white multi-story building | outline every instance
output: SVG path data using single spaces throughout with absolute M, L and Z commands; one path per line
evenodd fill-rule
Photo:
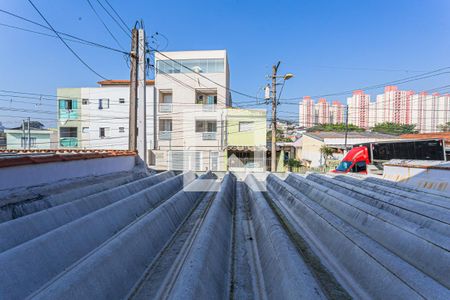
M 129 109 L 130 88 L 128 80 L 106 80 L 98 82 L 101 87 L 69 88 L 61 88 L 57 89 L 58 102 L 58 123 L 59 147 L 64 148 L 103 149 L 128 149 Z M 152 147 L 155 139 L 153 132 L 154 117 L 153 113 L 154 99 L 154 81 L 148 79 L 146 88 L 147 124 L 147 141 L 149 150 Z
M 229 91 L 229 71 L 226 50 L 215 50 L 213 51 L 188 51 L 155 53 L 156 72 L 155 81 L 155 88 L 157 111 L 156 125 L 157 143 L 151 154 L 151 163 L 158 169 L 169 169 L 224 170 L 226 158 L 223 151 L 225 144 L 226 108 L 231 106 L 231 97 Z
M 348 123 L 364 128 L 369 128 L 369 111 L 370 95 L 366 94 L 361 90 L 357 90 L 353 92 L 352 97 L 347 98 L 348 112 Z

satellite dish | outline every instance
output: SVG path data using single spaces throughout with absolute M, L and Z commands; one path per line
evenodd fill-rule
M 195 66 L 191 69 L 196 73 L 201 73 L 202 71 L 202 70 L 200 66 Z

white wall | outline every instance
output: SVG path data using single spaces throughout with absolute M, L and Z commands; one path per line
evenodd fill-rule
M 8 167 L 0 168 L 0 190 L 11 189 L 21 187 L 30 187 L 38 185 L 48 184 L 62 180 L 72 179 L 91 176 L 97 176 L 117 172 L 132 170 L 135 165 L 135 156 L 119 156 L 117 157 L 80 160 L 48 163 L 30 164 L 19 166 Z
M 128 149 L 129 117 L 129 103 L 130 91 L 129 86 L 108 86 L 95 88 L 81 88 L 81 97 L 89 100 L 89 104 L 83 105 L 80 99 L 81 115 L 81 148 L 112 149 Z M 152 149 L 154 140 L 153 129 L 153 124 L 154 86 L 147 86 L 146 91 L 147 121 L 147 139 L 148 149 Z M 99 109 L 99 99 L 109 99 L 110 103 L 109 108 Z M 102 139 L 99 134 L 101 127 L 110 129 L 107 137 Z M 119 98 L 124 98 L 126 103 L 119 103 Z M 120 127 L 124 127 L 124 132 L 119 132 Z M 83 132 L 83 127 L 90 128 L 85 132 Z

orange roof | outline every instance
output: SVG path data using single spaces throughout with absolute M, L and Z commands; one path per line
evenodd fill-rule
M 117 86 L 130 85 L 130 80 L 104 80 L 102 81 L 96 82 L 102 86 Z M 146 80 L 146 84 L 149 85 L 154 85 L 154 80 Z
M 443 139 L 447 142 L 445 143 L 450 143 L 450 132 L 437 132 L 433 133 L 429 133 L 413 134 L 406 134 L 400 135 L 400 138 L 407 139 Z
M 0 153 L 4 153 L 19 154 L 24 156 L 12 157 L 0 157 L 0 168 L 24 165 L 46 163 L 68 161 L 81 160 L 122 156 L 135 156 L 136 152 L 125 150 L 66 150 L 58 149 L 54 150 L 48 149 L 50 150 L 0 150 Z M 32 156 L 37 153 L 48 153 L 49 155 Z

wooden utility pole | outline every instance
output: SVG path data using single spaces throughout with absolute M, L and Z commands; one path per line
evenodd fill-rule
M 129 151 L 137 151 L 137 107 L 138 85 L 138 50 L 138 29 L 134 28 L 132 31 L 131 52 L 130 55 L 130 95 L 129 118 Z
M 138 31 L 138 70 L 137 72 L 138 76 L 137 83 L 138 81 L 137 97 L 138 101 L 137 110 L 137 144 L 136 142 L 138 154 L 140 158 L 143 162 L 147 163 L 147 134 L 146 117 L 147 113 L 146 108 L 147 107 L 146 102 L 146 49 L 145 32 L 141 23 L 141 27 Z
M 277 75 L 277 71 L 280 64 L 280 60 L 276 65 L 273 66 L 272 71 L 272 124 L 271 128 L 272 132 L 271 145 L 271 172 L 275 172 L 276 170 L 276 131 L 277 123 L 276 125 L 277 119 L 276 115 L 277 113 L 277 102 L 276 95 Z

